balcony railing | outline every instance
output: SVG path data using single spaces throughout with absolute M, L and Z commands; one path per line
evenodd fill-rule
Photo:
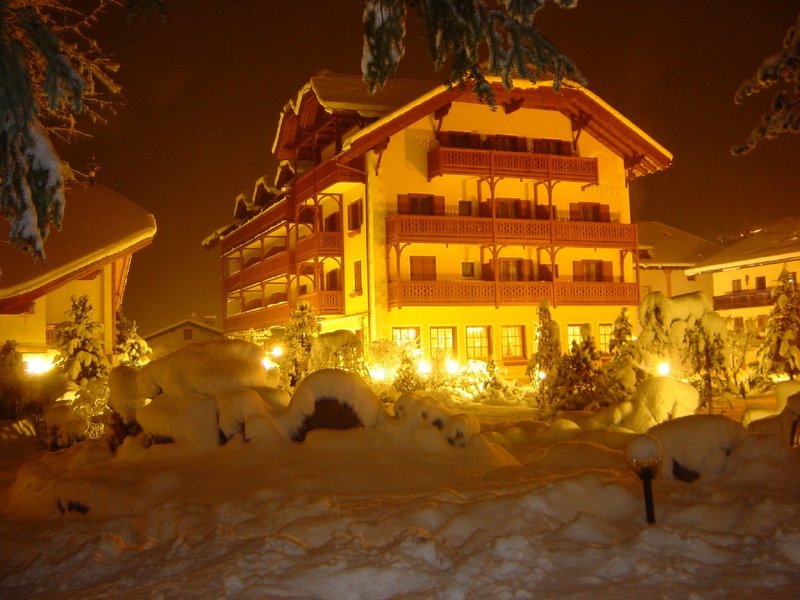
M 335 315 L 344 314 L 344 295 L 342 291 L 338 290 L 328 291 L 330 290 L 320 290 L 299 296 L 298 301 L 309 303 L 319 315 Z
M 501 281 L 496 284 L 492 281 L 415 281 L 403 280 L 388 283 L 388 302 L 390 308 L 405 306 L 459 306 L 482 305 L 537 305 L 542 298 L 547 298 L 554 306 L 563 305 L 636 305 L 639 301 L 638 285 L 634 283 L 617 282 L 525 281 Z
M 317 232 L 296 241 L 296 261 L 300 262 L 316 256 L 341 256 L 343 249 L 343 241 L 342 232 Z
M 408 242 L 499 244 L 551 244 L 591 247 L 635 247 L 637 238 L 636 226 L 632 224 L 576 221 L 557 221 L 517 218 L 513 219 L 457 216 L 434 216 L 397 214 L 386 218 L 386 231 L 387 243 Z
M 231 292 L 268 279 L 289 273 L 292 269 L 293 262 L 293 253 L 289 251 L 284 251 L 262 260 L 239 271 L 231 274 L 224 278 L 223 283 L 223 291 L 226 296 Z
M 714 310 L 728 310 L 742 308 L 770 306 L 774 303 L 772 296 L 772 289 L 756 290 L 732 293 L 713 297 L 713 304 Z
M 364 156 L 362 156 L 345 163 L 340 163 L 334 159 L 327 160 L 299 176 L 290 188 L 289 195 L 297 201 L 302 201 L 314 195 L 322 192 L 332 185 L 342 182 L 364 183 L 366 181 Z
M 243 224 L 224 239 L 222 250 L 223 254 L 240 245 L 262 235 L 277 225 L 287 221 L 294 221 L 295 203 L 289 198 L 284 198 L 260 213 L 255 217 Z
M 225 317 L 223 321 L 223 329 L 225 334 L 247 331 L 252 328 L 255 329 L 267 328 L 280 323 L 285 323 L 290 317 L 291 309 L 287 301 L 282 303 L 255 309 Z
M 438 146 L 428 152 L 428 179 L 445 174 L 509 177 L 529 179 L 570 181 L 597 184 L 599 180 L 597 159 L 526 152 L 513 152 L 493 150 L 456 148 Z

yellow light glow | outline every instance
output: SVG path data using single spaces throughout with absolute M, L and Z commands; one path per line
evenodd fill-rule
M 431 363 L 425 360 L 419 360 L 417 363 L 417 370 L 420 375 L 427 375 L 431 373 L 432 369 Z
M 668 376 L 671 371 L 671 367 L 669 362 L 663 361 L 659 362 L 656 369 L 659 376 Z
M 369 367 L 369 373 L 371 377 L 374 381 L 385 381 L 387 378 L 386 369 L 382 367 Z
M 271 358 L 267 357 L 266 357 L 262 359 L 262 363 L 265 369 L 270 370 L 268 369 L 276 368 L 278 365 Z
M 460 364 L 455 360 L 451 358 L 447 358 L 445 365 L 445 368 L 448 374 L 455 375 L 460 369 Z
M 50 357 L 44 354 L 28 354 L 23 357 L 26 372 L 33 375 L 46 373 L 52 369 L 53 367 Z
M 545 380 L 547 376 L 546 372 L 540 370 L 536 372 L 536 374 L 537 378 L 541 381 Z
M 277 358 L 282 356 L 284 351 L 282 347 L 282 346 L 277 345 L 272 348 L 271 353 L 273 357 Z

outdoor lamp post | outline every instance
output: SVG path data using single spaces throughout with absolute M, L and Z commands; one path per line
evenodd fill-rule
M 634 436 L 627 446 L 628 463 L 630 467 L 642 481 L 647 522 L 651 524 L 655 524 L 655 517 L 651 481 L 657 475 L 661 465 L 662 450 L 660 444 L 655 437 L 645 434 Z

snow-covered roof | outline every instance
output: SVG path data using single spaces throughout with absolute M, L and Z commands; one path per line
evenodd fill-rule
M 800 217 L 791 217 L 776 222 L 752 232 L 740 240 L 731 244 L 708 258 L 699 262 L 685 272 L 689 275 L 737 268 L 780 263 L 795 260 L 800 260 Z
M 720 251 L 721 246 L 691 234 L 662 223 L 654 221 L 637 222 L 640 253 L 640 265 L 644 268 L 683 268 L 690 267 Z
M 216 327 L 200 321 L 194 318 L 187 318 L 142 337 L 148 342 L 160 336 L 182 328 L 192 327 L 206 331 L 213 334 L 223 335 L 222 330 Z
M 28 255 L 4 242 L 0 242 L 0 312 L 15 312 L 62 284 L 89 274 L 105 265 L 150 243 L 156 232 L 155 218 L 149 213 L 109 188 L 99 184 L 85 185 L 74 183 L 67 188 L 65 213 L 61 230 L 52 230 L 45 243 L 46 262 L 33 261 Z M 3 223 L 0 229 L 5 230 L 8 224 Z M 3 230 L 2 239 L 7 238 Z

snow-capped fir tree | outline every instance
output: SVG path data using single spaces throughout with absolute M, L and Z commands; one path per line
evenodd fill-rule
M 766 336 L 758 351 L 760 377 L 766 378 L 772 375 L 785 375 L 794 380 L 800 375 L 800 290 L 794 275 L 784 267 L 779 275 L 777 285 L 772 289 L 773 307 L 768 318 Z
M 114 354 L 119 364 L 140 367 L 148 362 L 148 357 L 152 351 L 146 340 L 138 334 L 136 322 L 128 319 L 118 310 L 116 322 L 117 333 Z
M 405 51 L 406 23 L 409 10 L 415 10 L 421 23 L 429 54 L 437 70 L 447 64 L 449 68 L 448 85 L 470 86 L 480 100 L 495 105 L 493 92 L 485 74 L 500 77 L 507 88 L 511 89 L 513 76 L 536 82 L 540 78 L 552 78 L 556 91 L 565 78 L 586 83 L 573 62 L 541 34 L 534 21 L 538 12 L 547 4 L 546 0 L 506 0 L 502 2 L 479 0 L 456 2 L 449 0 L 365 0 L 363 15 L 364 42 L 361 67 L 363 78 L 371 92 L 379 88 L 394 74 Z M 578 0 L 552 0 L 560 8 L 573 8 Z
M 560 333 L 558 324 L 551 316 L 548 299 L 543 297 L 537 309 L 537 316 L 538 320 L 535 335 L 535 349 L 526 368 L 526 374 L 530 377 L 532 385 L 536 387 L 540 385 L 542 378 L 547 377 L 558 361 L 561 356 Z
M 412 345 L 408 344 L 403 347 L 399 366 L 392 386 L 400 393 L 404 393 L 425 389 L 425 382 L 419 374 Z
M 691 368 L 689 375 L 689 380 L 698 390 L 701 402 L 700 406 L 706 406 L 711 413 L 713 409 L 713 395 L 725 389 L 729 378 L 725 355 L 725 328 L 724 321 L 714 312 L 704 314 L 702 319 L 697 319 L 692 326 L 686 329 L 685 338 L 685 350 L 688 362 Z
M 277 362 L 281 376 L 281 386 L 287 389 L 293 389 L 302 379 L 306 375 L 310 353 L 314 339 L 318 336 L 321 328 L 317 314 L 308 303 L 300 303 L 292 310 L 290 318 L 283 332 L 280 343 L 282 352 Z
M 552 410 L 572 410 L 598 407 L 605 402 L 600 393 L 604 387 L 603 380 L 604 376 L 600 368 L 600 352 L 596 346 L 594 338 L 590 334 L 590 327 L 584 324 L 581 328 L 581 339 L 580 343 L 573 340 L 570 353 L 561 356 L 555 366 L 544 380 L 540 396 L 545 404 Z
M 38 258 L 44 259 L 43 245 L 51 226 L 59 227 L 64 213 L 65 203 L 62 165 L 50 141 L 52 134 L 70 140 L 76 133 L 76 115 L 83 114 L 94 120 L 100 119 L 99 111 L 103 106 L 100 88 L 113 93 L 120 91 L 110 76 L 118 67 L 100 52 L 98 44 L 90 35 L 90 29 L 107 7 L 117 4 L 112 0 L 95 0 L 84 5 L 85 13 L 73 3 L 59 0 L 20 0 L 0 2 L 0 141 L 0 212 L 9 223 L 7 241 Z
M 775 85 L 783 86 L 774 96 L 769 112 L 763 114 L 760 123 L 752 130 L 745 143 L 733 148 L 732 152 L 739 155 L 748 154 L 760 141 L 771 140 L 784 133 L 800 133 L 800 14 L 797 23 L 788 29 L 783 41 L 783 47 L 781 51 L 766 58 L 759 67 L 753 77 L 744 81 L 737 90 L 735 97 L 736 104 L 741 104 L 749 97 Z
M 103 331 L 103 324 L 93 320 L 93 308 L 86 294 L 79 297 L 72 296 L 70 309 L 65 313 L 67 319 L 56 327 L 54 333 L 54 345 L 58 353 L 55 363 L 56 368 L 69 379 L 81 387 L 86 387 L 90 382 L 107 378 L 110 368 L 102 346 L 101 336 Z
M 623 307 L 620 313 L 614 321 L 609 342 L 609 352 L 613 359 L 618 356 L 623 349 L 631 343 L 633 330 L 628 315 L 628 307 Z
M 742 328 L 738 330 L 732 327 L 728 328 L 726 348 L 726 365 L 731 381 L 732 387 L 744 398 L 751 387 L 757 367 L 757 363 L 749 363 L 758 347 L 758 332 L 755 318 L 744 319 Z

